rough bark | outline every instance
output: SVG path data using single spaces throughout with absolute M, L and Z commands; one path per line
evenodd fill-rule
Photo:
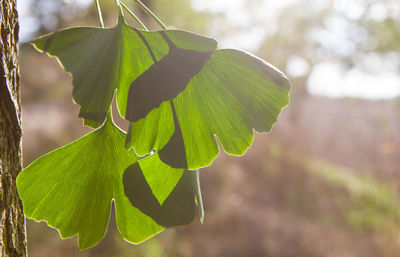
M 17 174 L 19 173 L 22 167 L 21 160 L 21 138 L 22 132 L 20 118 L 19 70 L 18 59 L 18 19 L 16 7 L 16 0 L 0 0 L 0 30 L 1 34 L 0 41 L 0 256 L 14 257 L 27 256 L 26 251 L 25 221 L 22 209 L 22 204 L 18 196 L 15 183 Z

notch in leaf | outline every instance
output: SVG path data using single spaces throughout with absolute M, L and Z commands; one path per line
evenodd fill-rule
M 127 147 L 133 147 L 138 156 L 143 156 L 154 149 L 158 150 L 160 159 L 172 167 L 194 170 L 211 164 L 216 157 L 219 151 L 215 136 L 217 136 L 222 146 L 227 153 L 234 155 L 243 155 L 250 146 L 253 140 L 253 130 L 260 132 L 269 132 L 276 121 L 280 112 L 289 102 L 290 83 L 284 74 L 272 65 L 250 54 L 243 51 L 229 49 L 215 50 L 198 73 L 191 77 L 184 90 L 168 101 L 164 101 L 159 107 L 150 111 L 146 117 L 131 124 L 127 135 Z M 156 86 L 152 85 L 155 80 L 149 83 L 153 87 L 170 86 L 174 89 L 174 85 L 164 84 L 162 79 L 158 79 L 160 84 Z M 132 82 L 131 92 L 135 92 L 136 82 Z M 128 108 L 133 105 L 128 100 Z M 165 81 L 175 81 L 169 78 Z M 169 74 L 173 76 L 179 72 Z M 145 72 L 141 76 L 146 77 Z

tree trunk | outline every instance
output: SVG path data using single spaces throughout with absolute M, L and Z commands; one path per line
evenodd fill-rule
M 25 221 L 22 209 L 22 204 L 18 196 L 15 183 L 17 174 L 19 173 L 22 167 L 21 160 L 21 138 L 22 132 L 20 118 L 19 71 L 18 58 L 18 45 L 17 47 L 19 25 L 16 7 L 16 0 L 0 0 L 0 30 L 1 34 L 0 41 L 0 143 L 0 256 L 14 257 L 27 256 L 26 251 Z

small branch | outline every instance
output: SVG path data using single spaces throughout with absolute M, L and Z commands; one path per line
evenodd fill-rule
M 99 23 L 100 27 L 104 28 L 104 24 L 101 11 L 99 3 L 99 0 L 95 0 L 95 4 L 98 17 L 99 21 Z
M 135 20 L 144 30 L 148 31 L 147 27 L 143 24 L 141 20 L 128 8 L 123 2 L 119 1 L 120 5 L 132 16 Z
M 200 184 L 199 170 L 198 169 L 194 171 L 195 173 L 195 178 L 193 182 L 195 187 L 195 191 L 198 208 L 198 211 L 201 224 L 203 224 L 204 218 L 204 209 Z
M 159 26 L 163 28 L 165 30 L 167 30 L 167 27 L 154 13 L 148 8 L 139 0 L 134 0 L 144 12 L 146 12 L 155 22 L 159 24 Z

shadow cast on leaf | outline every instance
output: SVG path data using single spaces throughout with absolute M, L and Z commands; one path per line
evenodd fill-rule
M 123 176 L 123 183 L 125 195 L 127 196 L 132 205 L 153 219 L 158 224 L 165 227 L 172 227 L 182 225 L 190 224 L 193 220 L 195 216 L 195 194 L 193 186 L 193 177 L 196 173 L 189 171 L 185 171 L 176 186 L 163 203 L 159 202 L 153 193 L 139 165 L 136 163 L 126 169 Z

